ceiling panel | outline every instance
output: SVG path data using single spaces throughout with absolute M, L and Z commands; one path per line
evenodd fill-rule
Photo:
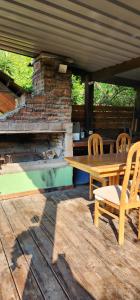
M 136 68 L 138 69 L 129 70 L 131 71 L 124 72 L 120 74 L 118 74 L 118 77 L 120 75 L 121 77 L 131 79 L 140 81 L 140 68 Z
M 0 26 L 0 48 L 34 57 L 42 51 L 50 52 L 56 54 L 72 58 L 77 67 L 90 71 L 94 71 L 121 63 L 140 56 L 140 20 L 139 16 L 140 6 L 140 1 L 136 0 L 132 2 L 123 0 L 116 1 L 112 0 L 60 0 L 62 1 L 55 0 L 51 1 L 37 0 L 24 1 L 20 0 L 0 0 L 1 11 Z

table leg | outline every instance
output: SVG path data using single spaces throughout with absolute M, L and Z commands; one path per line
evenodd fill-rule
M 114 147 L 114 143 L 110 143 L 110 153 L 113 153 Z
M 119 183 L 119 175 L 115 175 L 117 176 L 113 176 L 109 177 L 109 185 L 118 185 Z

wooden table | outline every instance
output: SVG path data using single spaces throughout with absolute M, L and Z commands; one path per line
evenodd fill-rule
M 109 177 L 110 179 L 110 184 L 118 184 L 118 182 L 119 176 L 124 174 L 126 166 L 127 154 L 128 153 L 117 153 L 119 154 L 113 153 L 109 153 L 111 154 L 107 154 L 95 156 L 87 156 L 89 155 L 82 156 L 66 157 L 65 159 L 71 166 L 79 169 L 88 173 L 97 178 L 105 178 Z
M 86 147 L 88 146 L 88 138 L 84 138 L 86 139 L 82 139 L 79 141 L 73 141 L 73 148 L 77 148 Z M 113 153 L 114 145 L 116 141 L 112 139 L 104 138 L 103 141 L 103 145 L 110 145 L 110 153 Z

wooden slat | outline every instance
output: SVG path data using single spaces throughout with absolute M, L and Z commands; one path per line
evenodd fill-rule
M 110 106 L 106 106 L 98 105 L 100 106 L 95 106 L 93 107 L 93 111 L 92 124 L 93 128 L 124 128 L 131 127 L 131 125 L 133 117 L 133 112 L 134 108 L 132 107 L 121 107 L 115 106 L 117 107 Z M 73 105 L 72 108 L 72 121 L 75 122 L 80 122 L 81 126 L 85 126 L 85 106 L 83 105 Z
M 92 116 L 93 114 L 93 117 L 91 118 L 96 119 L 101 119 L 99 118 L 103 119 L 105 118 L 109 119 L 110 118 L 111 120 L 111 117 L 114 121 L 114 117 L 116 121 L 116 113 L 117 112 L 93 112 Z M 119 119 L 128 119 L 128 120 L 132 119 L 133 115 L 133 113 L 129 112 L 119 112 L 119 115 L 117 117 Z M 84 117 L 84 111 L 80 111 L 79 113 L 77 112 L 73 112 L 72 117 L 74 119 L 78 118 L 83 119 Z
M 113 65 L 110 67 L 103 69 L 105 68 L 103 68 L 98 71 L 92 73 L 91 76 L 91 80 L 95 81 L 95 80 L 103 82 L 103 81 L 108 79 L 120 73 L 126 72 L 131 70 L 136 69 L 140 67 L 140 55 L 139 57 L 128 60 L 119 64 Z
M 69 268 L 66 258 L 61 254 L 56 260 L 54 256 L 54 252 L 56 240 L 57 218 L 56 220 L 57 214 L 57 207 L 51 207 L 51 202 L 41 197 L 40 200 L 40 205 L 35 199 L 35 206 L 32 201 L 26 201 L 26 203 L 22 202 L 22 198 L 20 204 L 19 201 L 13 204 L 17 210 L 18 214 L 24 214 L 24 208 L 26 212 L 26 216 L 24 219 L 24 225 L 31 228 L 31 233 L 34 239 L 40 248 L 40 250 L 49 263 L 52 264 L 52 268 L 61 282 L 68 295 L 71 300 L 75 299 L 88 300 L 93 299 L 88 295 L 87 291 L 82 288 L 83 284 L 81 287 L 79 286 Z M 31 221 L 36 213 L 36 212 L 41 221 L 40 228 L 33 227 Z M 43 216 L 42 213 L 42 207 L 46 206 L 43 211 Z M 79 271 L 77 270 L 80 277 L 80 268 Z M 44 214 L 46 210 L 46 215 Z M 51 212 L 53 214 L 50 216 Z M 28 214 L 27 212 L 28 209 Z
M 42 227 L 44 227 L 44 233 L 49 232 L 50 235 L 53 241 L 54 237 L 49 224 L 49 218 L 56 227 L 55 230 L 55 240 L 53 252 L 53 259 L 57 262 L 59 267 L 62 272 L 63 260 L 64 259 L 66 265 L 68 270 L 71 266 L 73 276 L 78 283 L 79 281 L 79 286 L 75 284 L 72 281 L 71 277 L 67 277 L 67 282 L 73 285 L 73 289 L 71 285 L 73 291 L 77 292 L 77 296 L 76 299 L 86 300 L 95 299 L 93 297 L 97 296 L 97 300 L 100 294 L 101 296 L 101 291 L 99 287 L 101 283 L 101 280 L 94 271 L 91 276 L 91 270 L 88 271 L 86 267 L 88 263 L 88 257 L 85 261 L 84 257 L 86 256 L 86 249 L 83 249 L 83 253 L 79 253 L 80 240 L 77 244 L 77 238 L 73 238 L 72 244 L 71 241 L 72 233 L 62 228 L 62 223 L 60 217 L 59 212 L 61 208 L 54 206 L 49 202 L 44 211 L 44 215 L 42 219 Z M 30 206 L 28 220 L 32 219 L 33 211 L 33 206 Z M 66 254 L 65 258 L 60 259 L 61 254 L 62 250 Z M 20 209 L 19 212 L 23 211 L 24 207 L 23 209 L 19 202 L 18 209 L 20 205 Z M 93 291 L 93 282 L 98 283 L 94 287 L 94 294 Z M 39 207 L 37 203 L 37 209 L 39 213 Z M 73 297 L 70 299 L 74 299 L 75 296 L 73 292 Z M 91 298 L 90 296 L 87 292 L 91 293 Z M 57 220 L 56 217 L 56 209 L 57 211 Z M 68 238 L 68 234 L 70 234 L 70 238 Z M 78 268 L 78 265 L 82 267 Z M 63 205 L 62 208 L 64 211 Z M 66 244 L 64 244 L 67 243 L 67 247 Z M 92 255 L 93 258 L 93 252 Z
M 133 111 L 133 107 L 125 106 L 126 107 L 120 106 L 115 106 L 101 105 L 97 105 L 95 106 L 94 104 L 93 109 L 93 111 L 117 111 L 115 110 L 123 112 L 124 111 Z M 77 110 L 76 109 L 79 111 L 80 110 L 84 110 L 84 105 L 73 105 L 72 108 L 73 106 L 73 110 Z
M 129 128 L 131 125 L 130 121 L 129 123 L 113 123 L 115 122 L 107 124 L 105 122 L 103 123 L 99 122 L 101 123 L 97 123 L 96 121 L 95 125 L 93 122 L 93 128 L 98 129 L 108 129 L 112 128 L 113 129 L 117 129 L 115 128 L 120 129 Z
M 12 229 L 15 233 L 17 237 L 18 242 L 19 242 L 23 252 L 26 257 L 28 263 L 30 267 L 30 269 L 33 273 L 39 286 L 42 293 L 45 299 L 50 298 L 50 299 L 59 300 L 66 300 L 66 297 L 64 293 L 56 279 L 53 274 L 48 264 L 40 252 L 37 246 L 34 242 L 31 236 L 21 220 L 21 218 L 18 218 L 17 213 L 15 209 L 12 205 L 9 200 L 8 202 L 6 201 L 2 203 L 3 208 L 11 225 Z M 30 276 L 29 279 L 27 276 L 27 280 L 25 285 L 24 290 L 28 289 L 28 280 L 30 280 Z M 53 296 L 51 299 L 52 289 L 54 291 Z M 15 253 L 13 251 L 13 257 Z
M 23 246 L 23 239 L 19 236 L 28 235 L 33 239 L 31 245 L 28 239 L 24 240 L 28 248 L 36 250 L 35 244 L 42 257 L 51 265 L 55 277 L 61 278 L 65 288 L 69 292 L 66 299 L 73 300 L 82 299 L 80 300 L 107 299 L 113 300 L 116 299 L 128 299 L 130 300 L 139 299 L 140 287 L 139 283 L 140 273 L 140 258 L 139 243 L 135 242 L 136 235 L 129 224 L 136 225 L 136 213 L 134 221 L 131 215 L 126 219 L 126 236 L 125 243 L 120 252 L 120 247 L 118 246 L 115 234 L 117 227 L 117 222 L 103 218 L 100 222 L 100 228 L 97 230 L 93 224 L 93 202 L 89 202 L 85 200 L 88 196 L 88 188 L 84 187 L 80 187 L 70 191 L 56 192 L 25 197 L 10 201 L 2 201 L 2 206 L 4 209 L 5 213 L 1 215 L 0 224 L 0 232 L 5 252 L 7 259 L 13 242 L 13 234 L 17 239 L 20 249 L 23 254 L 21 258 L 18 248 L 13 248 L 8 263 L 11 268 L 11 259 L 15 253 L 17 259 L 17 253 L 19 253 L 17 262 L 19 269 L 12 274 L 13 282 L 15 282 L 14 276 L 19 274 L 19 283 L 22 278 L 22 269 L 24 278 L 23 258 L 28 262 L 28 253 L 22 252 Z M 49 299 L 51 300 L 58 300 L 54 283 Z M 1 299 L 6 300 L 16 299 L 12 293 Z M 23 295 L 21 299 L 42 299 L 32 297 Z M 1 260 L 0 275 L 4 267 L 4 260 Z M 42 268 L 42 272 L 46 272 L 46 265 Z M 38 273 L 41 277 L 39 283 L 41 286 L 42 274 Z M 12 224 L 11 239 L 10 241 L 10 230 Z M 48 281 L 46 281 L 46 289 L 48 285 Z
M 103 110 L 97 110 L 99 109 L 93 111 L 94 116 L 104 116 L 106 113 L 106 116 L 114 117 L 116 114 L 117 110 L 105 110 L 107 111 Z M 121 110 L 120 111 L 118 110 L 119 115 L 118 118 L 120 115 L 123 116 L 121 115 L 126 116 L 132 116 L 133 114 L 132 108 L 130 111 L 128 110 L 125 111 Z M 84 107 L 82 110 L 78 109 L 80 110 L 76 109 L 73 109 L 73 112 L 72 112 L 75 117 L 78 113 L 80 116 L 84 116 L 85 110 L 84 112 Z
M 75 276 L 84 288 L 86 284 L 86 290 L 91 289 L 91 295 L 97 299 L 105 294 L 109 299 L 113 299 L 114 291 L 117 291 L 115 293 L 116 299 L 119 299 L 124 292 L 127 298 L 129 294 L 130 299 L 136 298 L 139 288 L 139 279 L 140 273 L 136 263 L 135 256 L 137 251 L 132 243 L 132 252 L 134 255 L 132 259 L 133 263 L 133 270 L 130 272 L 131 265 L 130 261 L 126 258 L 128 254 L 126 248 L 120 253 L 118 258 L 116 245 L 115 235 L 112 233 L 110 240 L 104 239 L 102 233 L 96 230 L 92 223 L 92 217 L 84 199 L 80 198 L 76 198 L 72 200 L 68 199 L 68 201 L 62 201 L 63 195 L 56 194 L 54 197 L 55 204 L 50 201 L 45 207 L 42 223 L 42 227 L 44 227 L 44 233 L 50 234 L 50 236 L 53 240 L 53 231 L 51 231 L 51 227 L 49 222 L 56 224 L 55 235 L 55 241 L 53 253 L 53 258 L 59 259 L 59 253 L 65 252 L 65 257 Z M 29 223 L 35 213 L 39 213 L 42 218 L 39 201 L 36 201 L 36 206 L 32 201 L 20 202 L 18 201 L 18 211 L 19 213 L 30 212 L 25 221 Z M 132 272 L 133 274 L 133 288 L 130 292 L 128 278 L 132 284 Z M 117 268 L 114 274 L 114 270 L 116 263 L 120 266 L 124 266 Z M 131 243 L 127 240 L 127 247 L 131 249 Z M 103 289 L 101 278 L 104 278 L 104 287 Z M 70 229 L 74 226 L 76 229 L 74 232 Z M 81 242 L 85 246 L 81 248 Z M 108 250 L 109 246 L 110 252 L 107 256 Z M 57 201 L 61 201 L 59 206 Z M 57 220 L 56 217 L 56 208 L 57 210 Z M 120 277 L 120 273 L 124 275 Z M 110 285 L 108 289 L 108 281 Z M 85 299 L 89 299 L 87 295 Z M 80 269 L 76 267 L 81 266 Z M 105 228 L 101 231 L 104 232 Z M 126 284 L 124 287 L 124 281 Z
M 3 300 L 9 300 L 11 299 L 18 300 L 20 299 L 13 281 L 11 273 L 9 268 L 7 262 L 5 255 L 3 251 L 1 241 L 0 242 L 0 299 Z
M 13 280 L 17 289 L 20 299 L 28 300 L 30 296 L 30 299 L 43 300 L 44 298 L 41 293 L 34 277 L 29 265 L 27 263 L 26 259 L 23 254 L 19 245 L 16 241 L 16 238 L 9 224 L 1 205 L 0 206 L 0 237 L 3 248 L 7 261 L 10 270 L 12 274 Z M 27 283 L 27 287 L 25 290 L 26 282 Z M 9 299 L 5 297 L 4 300 L 5 300 Z M 28 277 L 29 278 L 31 279 L 27 281 Z

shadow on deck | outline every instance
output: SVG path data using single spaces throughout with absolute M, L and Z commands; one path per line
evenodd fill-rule
M 120 248 L 117 243 L 115 234 L 117 225 L 114 221 L 109 222 L 104 218 L 100 222 L 99 230 L 93 224 L 93 204 L 87 201 L 88 193 L 88 189 L 84 187 L 80 187 L 75 189 L 66 191 L 60 191 L 8 200 L 2 201 L 0 205 L 0 236 L 1 240 L 0 249 L 1 282 L 0 299 L 4 300 L 11 299 L 20 299 L 24 300 L 41 299 L 61 300 L 66 299 L 76 300 L 113 299 L 139 299 L 140 287 L 139 281 L 140 277 L 140 253 L 139 249 L 140 243 L 135 242 L 136 237 L 134 215 L 130 216 L 129 222 L 126 226 L 126 237 L 124 247 Z

